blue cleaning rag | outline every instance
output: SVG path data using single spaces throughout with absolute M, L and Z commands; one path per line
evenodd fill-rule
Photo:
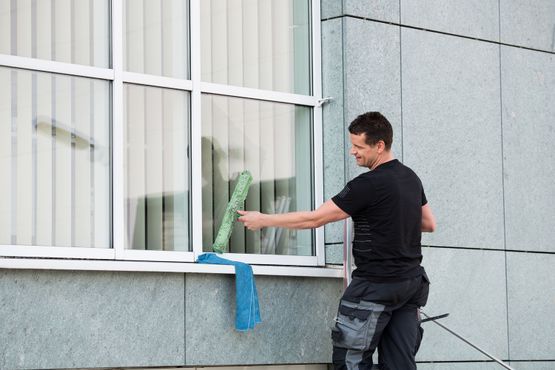
M 228 260 L 218 256 L 214 253 L 204 253 L 198 257 L 197 262 L 206 264 L 235 265 L 236 281 L 236 317 L 235 326 L 238 331 L 247 331 L 254 328 L 256 324 L 261 323 L 258 298 L 256 287 L 251 266 L 244 263 Z

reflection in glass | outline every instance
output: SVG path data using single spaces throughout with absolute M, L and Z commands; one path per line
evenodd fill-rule
M 110 248 L 110 182 L 109 83 L 105 81 L 9 69 L 0 67 L 0 244 L 54 246 L 69 246 Z
M 180 0 L 124 0 L 123 38 L 124 46 L 124 69 L 131 72 L 151 74 L 177 78 L 188 78 L 188 67 L 189 59 L 188 52 L 189 28 L 188 1 Z
M 54 0 L 18 1 L 0 0 L 0 54 L 23 56 L 62 62 L 109 68 L 109 12 L 110 0 L 83 0 L 79 1 L 63 0 Z
M 124 97 L 125 157 L 125 198 L 126 248 L 148 250 L 189 250 L 189 172 L 188 149 L 189 115 L 189 93 L 181 91 L 133 85 L 125 85 Z
M 202 81 L 301 94 L 311 94 L 310 0 L 201 0 L 201 45 Z
M 205 250 L 210 250 L 239 173 L 247 169 L 253 174 L 253 182 L 250 186 L 245 208 L 266 213 L 281 213 L 300 210 L 310 210 L 312 206 L 312 174 L 311 109 L 292 105 L 210 95 L 202 95 L 202 107 L 203 243 Z M 236 253 L 252 253 L 294 255 L 314 255 L 313 244 L 313 232 L 309 230 L 296 231 L 278 228 L 269 228 L 254 232 L 247 229 L 237 222 L 232 233 L 228 251 Z

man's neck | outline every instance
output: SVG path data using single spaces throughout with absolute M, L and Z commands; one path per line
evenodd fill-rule
M 384 151 L 369 168 L 371 170 L 373 170 L 382 164 L 393 160 L 395 159 L 392 152 L 386 152 Z

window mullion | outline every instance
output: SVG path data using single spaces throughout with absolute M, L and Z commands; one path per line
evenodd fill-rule
M 113 79 L 113 72 L 111 69 L 99 67 L 53 61 L 19 56 L 0 54 L 0 66 L 5 67 L 10 67 L 20 69 L 24 69 L 32 71 L 47 72 L 55 74 L 67 75 L 92 78 L 96 79 L 109 80 Z
M 264 101 L 283 103 L 307 106 L 311 107 L 319 105 L 318 98 L 312 96 L 268 90 L 257 89 L 238 86 L 220 84 L 205 82 L 201 82 L 200 86 L 202 93 L 252 99 Z
M 123 29 L 122 25 L 123 15 L 122 1 L 112 1 L 111 25 L 112 35 L 112 66 L 114 73 L 114 79 L 112 83 L 112 164 L 111 172 L 112 174 L 112 233 L 113 237 L 112 244 L 115 251 L 116 260 L 122 258 L 124 254 L 125 242 L 124 193 L 124 151 L 123 108 L 123 41 Z
M 202 174 L 201 141 L 202 137 L 201 126 L 201 91 L 200 87 L 201 73 L 201 56 L 200 33 L 200 0 L 190 0 L 190 58 L 192 87 L 191 100 L 191 132 L 190 139 L 191 151 L 190 155 L 191 171 L 191 230 L 192 237 L 191 240 L 193 249 L 194 259 L 203 253 L 202 222 Z
M 314 206 L 318 207 L 323 201 L 323 121 L 321 103 L 313 108 L 313 141 L 314 149 L 313 153 L 314 199 Z M 316 97 L 320 97 L 322 93 L 321 74 L 321 38 L 320 1 L 312 0 L 311 26 L 312 36 L 312 80 L 313 84 L 312 95 Z M 316 229 L 315 242 L 318 265 L 325 265 L 324 227 Z

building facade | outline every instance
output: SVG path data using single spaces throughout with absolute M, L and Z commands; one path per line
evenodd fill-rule
M 83 0 L 0 0 L 0 323 L 0 369 L 280 366 L 319 370 L 331 362 L 330 330 L 343 286 L 344 222 L 313 231 L 264 230 L 254 233 L 236 225 L 225 257 L 253 265 L 263 321 L 251 332 L 234 331 L 234 279 L 232 267 L 195 264 L 196 257 L 210 249 L 239 172 L 249 170 L 254 177 L 245 208 L 269 213 L 312 209 L 341 190 L 360 170 L 349 156 L 348 123 L 365 110 L 380 111 L 394 124 L 394 154 L 419 174 L 438 221 L 437 232 L 423 237 L 424 264 L 432 281 L 430 299 L 424 311 L 430 315 L 450 313 L 442 323 L 517 369 L 554 369 L 555 295 L 553 265 L 555 261 L 553 141 L 555 134 L 555 4 L 548 0 L 521 2 L 514 0 L 443 2 L 437 1 L 273 0 Z M 424 340 L 417 358 L 421 369 L 497 369 L 501 367 L 432 323 L 424 323 Z

